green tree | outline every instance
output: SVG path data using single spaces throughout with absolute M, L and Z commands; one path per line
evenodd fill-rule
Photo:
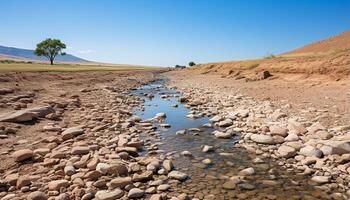
M 190 61 L 188 65 L 191 67 L 196 65 L 192 60 L 191 63 Z
M 53 65 L 53 62 L 56 56 L 60 54 L 61 55 L 65 55 L 65 53 L 61 51 L 66 48 L 66 45 L 63 43 L 58 39 L 53 39 L 49 38 L 37 44 L 37 46 L 34 52 L 37 56 L 43 56 L 50 60 L 50 64 Z

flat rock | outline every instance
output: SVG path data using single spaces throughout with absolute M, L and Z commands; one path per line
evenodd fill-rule
M 56 111 L 50 106 L 39 106 L 35 107 L 22 110 L 12 113 L 8 113 L 1 116 L 0 117 L 0 122 L 22 122 L 31 121 L 36 118 L 44 117 L 50 113 L 54 113 Z
M 55 180 L 48 183 L 48 186 L 49 190 L 53 190 L 60 191 L 60 188 L 67 188 L 69 186 L 69 182 L 67 180 L 63 179 L 59 180 Z
M 138 188 L 132 188 L 129 192 L 128 194 L 128 198 L 139 198 L 143 196 L 145 192 L 142 190 Z
M 118 188 L 115 189 L 111 191 L 103 190 L 97 191 L 96 195 L 95 193 L 95 198 L 98 200 L 113 200 L 121 198 L 124 194 L 124 192 Z
M 20 162 L 25 160 L 30 159 L 33 157 L 33 151 L 29 149 L 20 149 L 22 150 L 15 151 L 12 155 L 13 159 L 14 158 L 16 162 Z
M 119 177 L 112 179 L 110 182 L 111 187 L 115 188 L 119 187 L 117 188 L 123 188 L 128 185 L 132 183 L 132 178 L 130 177 Z
M 285 145 L 281 145 L 278 149 L 277 151 L 279 155 L 279 156 L 287 158 L 290 158 L 295 156 L 297 152 L 295 148 Z
M 71 154 L 76 155 L 84 155 L 89 153 L 90 152 L 90 148 L 86 146 L 75 146 L 77 147 L 73 147 L 71 151 Z
M 331 179 L 329 176 L 314 176 L 310 179 L 313 181 L 319 184 L 329 183 Z
M 188 175 L 182 172 L 177 171 L 173 171 L 169 173 L 168 176 L 169 178 L 178 180 L 183 181 L 187 179 L 188 177 Z
M 275 140 L 270 136 L 268 135 L 256 134 L 252 134 L 250 137 L 251 140 L 257 143 L 262 144 L 276 144 Z
M 215 131 L 213 132 L 215 136 L 215 137 L 223 139 L 227 139 L 231 138 L 232 134 L 228 132 Z
M 84 133 L 84 129 L 83 129 L 80 127 L 72 127 L 68 128 L 61 133 L 61 136 L 64 141 L 67 140 L 71 139 L 75 137 Z
M 27 200 L 47 200 L 47 197 L 45 193 L 40 191 L 36 191 L 31 193 L 27 196 Z

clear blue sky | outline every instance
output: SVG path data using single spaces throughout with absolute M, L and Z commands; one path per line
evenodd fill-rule
M 58 38 L 65 42 L 69 47 L 66 51 L 87 59 L 104 62 L 155 65 L 168 66 L 178 64 L 187 64 L 190 60 L 198 63 L 260 57 L 270 53 L 276 54 L 296 48 L 313 41 L 321 39 L 350 29 L 350 0 L 250 0 L 116 0 L 0 0 L 0 45 L 34 49 L 37 42 L 49 37 Z

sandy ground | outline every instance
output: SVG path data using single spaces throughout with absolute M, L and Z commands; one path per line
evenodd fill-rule
M 185 70 L 168 72 L 169 77 L 176 82 L 179 87 L 186 85 L 199 86 L 203 88 L 214 88 L 221 90 L 227 94 L 240 94 L 249 96 L 258 101 L 269 100 L 275 105 L 285 111 L 297 116 L 306 115 L 314 121 L 318 121 L 327 126 L 332 126 L 349 125 L 350 115 L 350 79 L 345 79 L 338 81 L 334 81 L 320 76 L 306 79 L 301 75 L 297 75 L 275 74 L 274 78 L 258 81 L 247 82 L 243 79 L 239 80 L 232 78 L 226 78 L 220 75 L 190 73 Z M 323 112 L 322 117 L 315 118 L 314 112 Z

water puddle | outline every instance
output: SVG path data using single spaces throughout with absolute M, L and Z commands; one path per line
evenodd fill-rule
M 242 148 L 235 148 L 234 144 L 238 136 L 227 139 L 218 139 L 211 133 L 216 129 L 212 128 L 203 128 L 202 125 L 209 122 L 209 117 L 204 117 L 193 119 L 186 117 L 190 109 L 186 108 L 184 104 L 180 104 L 175 96 L 181 95 L 175 90 L 166 88 L 162 86 L 165 81 L 157 81 L 141 87 L 133 91 L 133 94 L 138 96 L 145 100 L 142 109 L 135 110 L 135 115 L 140 116 L 143 120 L 153 118 L 157 113 L 164 112 L 167 116 L 162 123 L 170 124 L 171 128 L 158 128 L 157 131 L 161 138 L 161 143 L 158 147 L 166 153 L 175 152 L 173 160 L 177 170 L 187 173 L 191 178 L 175 187 L 173 193 L 178 194 L 184 192 L 193 197 L 201 199 L 307 199 L 329 199 L 327 193 L 309 184 L 309 177 L 292 172 L 282 168 L 276 164 L 276 161 L 264 159 L 262 162 L 254 162 L 256 155 L 250 154 Z M 255 175 L 247 176 L 244 181 L 237 184 L 226 184 L 230 177 L 238 175 L 239 171 L 249 167 L 253 167 L 255 171 Z M 193 128 L 198 128 L 202 131 L 188 131 L 183 135 L 177 135 L 176 131 Z M 214 147 L 214 151 L 208 153 L 202 152 L 203 145 L 209 145 Z M 193 155 L 192 157 L 180 155 L 182 151 L 188 151 Z M 201 161 L 205 159 L 210 159 L 212 164 L 205 164 Z M 167 98 L 161 98 L 165 95 L 170 96 Z

